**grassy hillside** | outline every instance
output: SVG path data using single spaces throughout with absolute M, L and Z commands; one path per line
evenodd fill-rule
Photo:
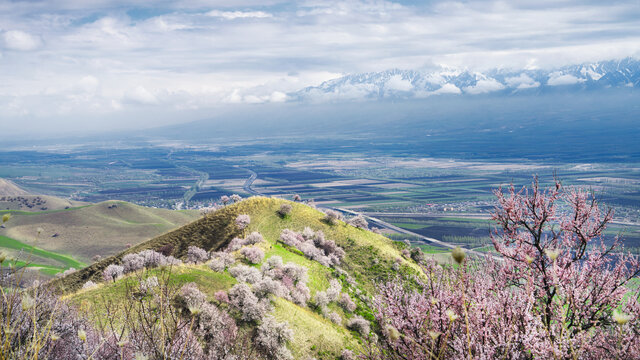
M 4 213 L 9 212 L 30 212 L 53 211 L 88 205 L 88 203 L 59 198 L 52 196 L 32 194 L 9 181 L 5 179 L 0 179 L 0 211 Z
M 301 231 L 306 227 L 323 231 L 328 239 L 333 240 L 347 252 L 342 268 L 363 281 L 363 286 L 371 289 L 376 281 L 392 276 L 389 270 L 396 259 L 400 259 L 402 265 L 409 270 L 418 270 L 417 265 L 402 258 L 399 244 L 381 235 L 350 226 L 341 221 L 336 225 L 329 225 L 323 221 L 324 213 L 306 205 L 273 198 L 253 197 L 238 203 L 228 206 L 191 223 L 102 260 L 64 279 L 60 284 L 68 291 L 78 290 L 87 280 L 100 281 L 102 270 L 112 263 L 117 262 L 126 254 L 139 252 L 145 249 L 159 249 L 168 244 L 173 246 L 173 257 L 184 258 L 189 246 L 195 246 L 208 250 L 219 250 L 235 237 L 241 237 L 254 231 L 260 232 L 269 245 L 265 252 L 265 258 L 280 254 L 285 262 L 294 259 L 302 265 L 310 267 L 310 274 L 313 279 L 314 269 L 322 266 L 300 255 L 285 249 L 282 245 L 277 243 L 281 232 L 286 228 L 296 231 Z M 249 214 L 252 220 L 248 227 L 242 231 L 238 230 L 234 222 L 236 217 L 241 214 Z M 283 202 L 293 204 L 292 213 L 283 219 L 277 212 Z M 377 257 L 378 264 L 373 263 Z
M 343 348 L 358 348 L 359 335 L 345 327 L 346 321 L 355 314 L 371 319 L 370 311 L 366 304 L 356 298 L 358 292 L 363 299 L 372 293 L 376 282 L 398 275 L 392 266 L 397 260 L 400 264 L 399 272 L 415 272 L 416 264 L 402 257 L 400 250 L 403 246 L 375 233 L 355 228 L 342 222 L 332 225 L 323 221 L 323 213 L 306 205 L 278 199 L 254 197 L 221 209 L 201 219 L 103 260 L 77 272 L 52 282 L 53 286 L 66 293 L 65 297 L 76 304 L 97 304 L 106 300 L 113 302 L 122 301 L 127 282 L 136 282 L 140 274 L 130 274 L 114 283 L 102 284 L 92 290 L 79 290 L 86 281 L 102 282 L 101 273 L 109 264 L 118 263 L 125 254 L 138 252 L 144 249 L 159 249 L 167 244 L 173 245 L 173 257 L 184 257 L 189 246 L 197 246 L 207 250 L 220 250 L 234 237 L 241 237 L 254 231 L 260 232 L 266 241 L 258 245 L 265 253 L 265 260 L 275 255 L 281 256 L 285 263 L 290 262 L 307 267 L 309 277 L 308 284 L 312 300 L 316 293 L 328 289 L 330 279 L 338 279 L 342 282 L 344 291 L 348 291 L 359 305 L 354 314 L 348 314 L 335 303 L 329 305 L 330 310 L 340 314 L 345 322 L 339 326 L 323 316 L 320 311 L 312 306 L 300 306 L 282 298 L 276 298 L 273 303 L 274 309 L 271 313 L 279 320 L 288 322 L 295 335 L 289 346 L 296 359 L 311 356 L 316 358 L 335 359 Z M 323 266 L 307 258 L 299 251 L 279 242 L 280 233 L 286 228 L 301 232 L 305 227 L 323 231 L 328 239 L 333 240 L 347 252 L 339 267 L 347 273 L 340 275 L 337 269 Z M 216 273 L 204 265 L 181 265 L 172 268 L 171 280 L 177 283 L 195 282 L 212 302 L 215 291 L 230 289 L 237 282 L 228 272 Z M 236 228 L 235 220 L 239 214 L 248 214 L 251 218 L 251 224 L 243 231 Z M 283 218 L 276 212 L 284 202 L 293 205 L 293 211 Z M 346 281 L 347 277 L 355 279 L 356 283 Z
M 40 265 L 62 268 L 77 267 L 85 263 L 91 263 L 92 256 L 99 255 L 105 257 L 115 254 L 126 248 L 127 244 L 134 245 L 153 237 L 167 232 L 201 217 L 198 211 L 176 211 L 143 207 L 120 201 L 109 201 L 101 203 L 63 210 L 51 210 L 40 212 L 12 212 L 10 221 L 4 229 L 0 229 L 0 249 L 14 257 L 20 249 L 24 249 L 23 253 L 30 256 L 30 262 Z
M 10 181 L 3 179 L 0 178 L 0 197 L 3 196 L 11 196 L 28 195 L 30 194 L 26 191 L 22 189 Z

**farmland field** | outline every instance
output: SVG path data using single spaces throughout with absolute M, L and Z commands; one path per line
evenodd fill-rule
M 29 192 L 94 203 L 107 200 L 125 200 L 139 205 L 175 209 L 194 209 L 214 205 L 224 195 L 238 194 L 249 197 L 245 182 L 254 172 L 257 176 L 251 187 L 251 192 L 272 196 L 290 198 L 295 194 L 322 207 L 342 208 L 376 215 L 388 222 L 419 234 L 468 247 L 481 248 L 489 244 L 488 221 L 473 218 L 486 218 L 493 208 L 494 190 L 512 183 L 517 187 L 530 184 L 535 174 L 543 185 L 551 184 L 555 176 L 568 186 L 577 186 L 593 191 L 598 198 L 615 209 L 616 224 L 609 232 L 609 237 L 622 232 L 632 250 L 640 244 L 640 234 L 636 225 L 640 222 L 640 165 L 628 161 L 617 163 L 608 158 L 588 163 L 569 163 L 557 158 L 527 160 L 490 156 L 469 156 L 459 159 L 433 157 L 404 145 L 387 143 L 377 146 L 354 139 L 349 146 L 344 146 L 344 140 L 315 139 L 310 141 L 288 142 L 283 146 L 267 141 L 235 142 L 223 144 L 162 144 L 140 142 L 121 147 L 84 145 L 67 148 L 18 150 L 0 153 L 0 178 L 6 178 Z

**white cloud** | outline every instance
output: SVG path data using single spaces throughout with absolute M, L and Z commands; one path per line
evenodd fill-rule
M 393 75 L 386 81 L 385 86 L 386 89 L 394 91 L 411 91 L 414 87 L 409 80 L 404 79 L 403 80 L 401 75 Z
M 554 72 L 549 75 L 549 79 L 547 81 L 547 85 L 552 86 L 572 85 L 585 82 L 587 80 L 582 78 L 578 78 L 572 75 L 568 74 L 563 74 L 560 72 Z
M 479 94 L 492 92 L 501 90 L 505 88 L 505 86 L 496 80 L 491 78 L 487 79 L 484 79 L 477 81 L 476 85 L 467 87 L 464 88 L 464 92 L 472 94 Z
M 522 89 L 535 88 L 540 86 L 540 82 L 536 81 L 526 74 L 520 74 L 519 76 L 506 78 L 505 81 L 508 86 L 513 88 Z
M 444 84 L 442 87 L 434 91 L 433 94 L 460 94 L 462 91 L 456 86 L 452 84 Z
M 205 14 L 212 17 L 221 17 L 225 19 L 230 20 L 241 18 L 270 18 L 274 16 L 272 14 L 261 11 L 228 11 L 212 10 Z
M 84 77 L 80 80 L 78 84 L 82 90 L 83 90 L 88 93 L 94 93 L 97 89 L 99 85 L 99 80 L 95 77 L 90 75 Z
M 141 104 L 155 104 L 159 101 L 155 96 L 144 87 L 142 86 L 138 86 L 133 89 L 126 92 L 123 99 L 127 102 Z
M 42 45 L 42 41 L 39 37 L 35 36 L 23 31 L 17 30 L 10 30 L 12 31 L 7 31 L 2 35 L 4 42 L 4 47 L 11 50 L 26 51 L 30 51 L 38 49 Z
M 341 75 L 400 68 L 421 69 L 440 64 L 471 71 L 481 71 L 488 68 L 517 69 L 548 69 L 556 66 L 640 55 L 640 23 L 634 14 L 640 14 L 640 4 L 636 1 L 607 3 L 566 0 L 550 6 L 540 3 L 511 1 L 445 2 L 440 0 L 402 5 L 384 0 L 309 0 L 301 2 L 266 0 L 171 2 L 167 0 L 132 4 L 123 0 L 4 2 L 0 1 L 0 52 L 0 98 L 12 99 L 14 115 L 26 111 L 43 119 L 62 108 L 70 109 L 67 118 L 80 122 L 91 112 L 111 116 L 135 109 L 157 109 L 168 117 L 189 120 L 179 109 L 197 109 L 205 113 L 223 103 L 256 101 L 269 102 L 287 100 L 283 95 Z M 449 75 L 443 73 L 428 79 L 425 94 L 470 92 L 477 93 L 499 90 L 502 86 L 493 80 L 482 80 L 474 87 L 461 89 L 445 82 Z M 318 94 L 318 98 L 330 101 L 368 98 L 374 90 L 365 86 L 347 85 L 330 94 Z M 506 83 L 512 89 L 539 86 L 538 82 L 518 77 Z M 394 78 L 386 84 L 388 89 L 417 91 L 405 80 Z M 549 85 L 582 80 L 569 77 L 549 79 Z M 78 81 L 89 74 L 100 81 Z M 6 99 L 0 105 L 0 116 L 8 108 Z M 37 54 L 16 50 L 40 50 Z M 134 104 L 154 104 L 139 108 Z M 153 11 L 128 11 L 134 8 Z

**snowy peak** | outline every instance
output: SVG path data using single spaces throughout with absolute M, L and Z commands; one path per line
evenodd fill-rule
M 419 98 L 442 94 L 473 95 L 494 93 L 505 94 L 532 93 L 546 93 L 558 91 L 583 91 L 614 88 L 629 88 L 640 87 L 640 61 L 630 58 L 626 59 L 568 66 L 555 69 L 510 71 L 498 69 L 482 72 L 444 68 L 434 71 L 401 70 L 395 69 L 384 71 L 349 75 L 322 83 L 318 86 L 308 87 L 290 95 L 291 99 L 316 102 L 340 100 Z

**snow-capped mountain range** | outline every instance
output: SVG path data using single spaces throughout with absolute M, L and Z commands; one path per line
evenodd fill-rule
M 583 64 L 544 70 L 537 69 L 516 71 L 496 69 L 484 72 L 476 72 L 445 67 L 435 71 L 395 70 L 350 75 L 324 82 L 318 86 L 308 87 L 289 95 L 289 99 L 301 101 L 328 101 L 339 100 L 420 98 L 436 95 L 450 94 L 459 95 L 473 95 L 495 93 L 508 94 L 545 93 L 566 90 L 592 90 L 612 88 L 640 88 L 640 61 L 633 58 Z

